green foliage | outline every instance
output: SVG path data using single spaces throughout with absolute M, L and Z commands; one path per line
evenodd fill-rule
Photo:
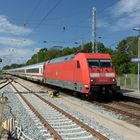
M 73 50 L 71 48 L 67 47 L 63 49 L 61 53 L 62 55 L 63 56 L 68 55 L 73 53 Z
M 137 37 L 129 37 L 125 39 L 120 42 L 116 48 L 116 50 L 115 54 L 113 58 L 113 61 L 115 64 L 117 74 L 121 75 L 125 73 L 132 73 L 136 74 L 137 72 L 137 65 L 136 63 L 132 63 L 130 62 L 131 58 L 133 58 L 137 57 L 137 41 L 138 43 Z
M 24 66 L 24 64 L 12 64 L 10 65 L 11 66 L 7 65 L 2 68 L 4 70 L 8 69 L 12 69 Z
M 92 52 L 92 42 L 88 42 L 90 43 L 84 44 L 83 51 L 88 52 L 90 52 L 88 53 Z
M 106 53 L 107 49 L 104 45 L 103 43 L 98 42 L 97 45 L 97 49 L 98 53 Z

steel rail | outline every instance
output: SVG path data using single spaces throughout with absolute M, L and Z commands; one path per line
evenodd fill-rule
M 0 88 L 1 89 L 5 87 L 13 81 L 14 80 L 10 81 L 1 87 Z
M 124 102 L 114 102 L 112 103 L 116 104 L 120 106 L 124 106 L 130 109 L 134 109 L 135 110 L 140 111 L 140 107 L 134 106 L 131 105 Z
M 92 135 L 95 137 L 99 138 L 101 140 L 108 140 L 108 138 L 103 135 L 92 128 L 86 124 L 77 119 L 63 110 L 55 105 L 48 101 L 42 97 L 38 95 L 33 91 L 26 87 L 20 83 L 16 81 L 16 83 L 20 84 L 20 85 L 29 91 L 37 97 L 47 104 L 48 104 L 55 109 L 60 112 L 64 115 L 70 119 L 78 125 L 87 131 Z
M 1 84 L 5 83 L 9 80 L 6 80 L 1 82 L 0 83 Z

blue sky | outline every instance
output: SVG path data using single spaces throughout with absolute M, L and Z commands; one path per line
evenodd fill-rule
M 80 42 L 81 39 L 86 43 L 92 40 L 92 8 L 96 6 L 97 14 L 97 36 L 102 38 L 97 38 L 97 40 L 102 42 L 108 47 L 114 48 L 117 42 L 128 36 L 133 35 L 137 35 L 137 32 L 134 32 L 132 29 L 136 27 L 140 27 L 140 0 L 21 0 L 23 1 L 15 0 L 1 0 L 0 3 L 0 56 L 3 60 L 3 63 L 0 63 L 0 67 L 7 64 L 16 63 L 23 63 L 28 59 L 41 48 L 50 48 L 53 46 L 73 47 L 77 45 L 73 42 Z M 48 41 L 44 44 L 43 41 Z

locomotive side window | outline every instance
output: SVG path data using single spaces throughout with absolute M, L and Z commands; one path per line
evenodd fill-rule
M 80 64 L 78 60 L 77 63 L 77 68 L 80 68 Z
M 112 62 L 109 60 L 100 60 L 100 64 L 101 68 L 105 68 L 112 67 Z
M 100 67 L 99 60 L 91 59 L 89 59 L 88 62 L 89 67 L 92 68 L 96 68 Z

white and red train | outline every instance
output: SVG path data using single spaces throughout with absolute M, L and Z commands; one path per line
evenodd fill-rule
M 78 92 L 76 93 L 81 93 L 84 95 L 91 95 L 94 97 L 103 95 L 108 96 L 112 95 L 114 93 L 118 90 L 119 90 L 119 86 L 117 86 L 116 74 L 115 71 L 111 58 L 109 54 L 104 54 L 96 53 L 98 54 L 88 53 L 79 53 L 71 55 L 70 55 L 53 59 L 45 62 L 18 68 L 5 71 L 10 74 L 14 75 L 31 80 L 40 82 L 46 84 L 48 84 L 72 90 Z

